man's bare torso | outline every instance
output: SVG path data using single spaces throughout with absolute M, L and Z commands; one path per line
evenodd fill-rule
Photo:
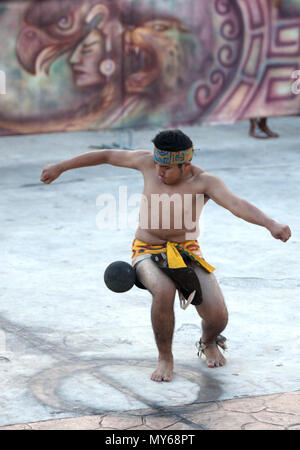
M 181 179 L 176 184 L 166 184 L 158 177 L 152 155 L 145 159 L 145 164 L 142 170 L 144 178 L 144 188 L 140 208 L 139 225 L 135 237 L 140 240 L 152 244 L 161 244 L 167 241 L 182 242 L 193 239 L 197 239 L 199 232 L 199 220 L 204 204 L 207 200 L 201 187 L 201 176 L 205 173 L 201 168 L 192 165 L 187 176 Z

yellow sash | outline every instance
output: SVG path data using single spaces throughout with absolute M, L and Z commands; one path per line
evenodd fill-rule
M 169 241 L 165 244 L 154 245 L 145 243 L 137 239 L 135 239 L 133 243 L 132 250 L 132 258 L 148 253 L 153 254 L 166 253 L 167 255 L 168 267 L 174 269 L 187 267 L 181 255 L 185 254 L 188 256 L 199 265 L 200 265 L 209 273 L 213 272 L 216 269 L 208 263 L 200 256 L 195 253 L 195 251 L 200 251 L 199 243 L 195 240 L 191 241 L 186 241 L 181 243 L 171 242 Z

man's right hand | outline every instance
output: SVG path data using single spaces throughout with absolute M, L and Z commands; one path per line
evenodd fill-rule
M 40 179 L 40 181 L 46 184 L 50 184 L 53 181 L 60 176 L 63 171 L 60 165 L 61 164 L 52 164 L 45 166 L 45 167 L 42 172 Z

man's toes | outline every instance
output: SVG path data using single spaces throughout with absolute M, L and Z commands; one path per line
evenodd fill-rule
M 220 367 L 225 365 L 225 361 L 219 360 L 208 360 L 207 363 L 207 365 L 209 368 Z
M 164 376 L 162 379 L 162 381 L 169 382 L 171 381 L 171 377 L 169 376 Z
M 162 380 L 157 376 L 152 376 L 151 380 L 152 378 L 152 380 L 158 382 Z
M 151 380 L 158 382 L 163 382 L 161 381 L 170 382 L 172 379 L 173 378 L 169 375 L 162 375 L 155 373 L 153 373 L 150 378 L 151 378 Z
M 162 380 L 162 376 L 154 372 L 151 377 L 152 380 L 157 382 L 161 382 Z

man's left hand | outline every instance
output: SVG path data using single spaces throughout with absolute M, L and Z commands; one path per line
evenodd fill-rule
M 279 239 L 284 242 L 288 241 L 288 240 L 291 236 L 291 231 L 288 225 L 285 225 L 274 222 L 269 228 L 269 230 L 272 235 L 275 239 Z

